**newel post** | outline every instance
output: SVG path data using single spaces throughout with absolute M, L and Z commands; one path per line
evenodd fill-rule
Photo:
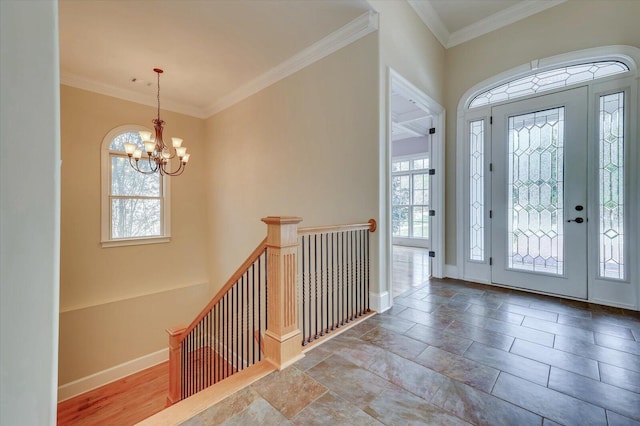
M 186 326 L 180 325 L 166 330 L 169 335 L 169 395 L 167 398 L 167 407 L 181 400 L 180 386 L 181 382 L 181 362 L 182 352 L 180 339 L 180 335 L 186 330 Z
M 297 228 L 302 219 L 298 217 L 275 217 L 269 216 L 261 220 L 268 225 L 267 240 L 267 288 L 268 300 L 267 304 L 268 326 L 265 335 L 265 358 L 280 370 L 292 364 L 303 357 L 301 350 L 301 332 L 298 327 L 297 300 L 297 255 L 298 235 Z

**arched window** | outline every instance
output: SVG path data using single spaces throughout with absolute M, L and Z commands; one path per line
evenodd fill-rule
M 147 129 L 141 126 L 127 125 L 112 130 L 105 137 L 102 144 L 102 165 L 101 169 L 102 179 L 102 247 L 165 242 L 169 241 L 169 219 L 168 180 L 158 173 L 148 174 L 139 173 L 130 166 L 128 157 L 124 149 L 124 143 L 134 143 L 145 150 L 138 132 Z M 140 161 L 141 168 L 145 168 L 146 162 Z
M 563 87 L 583 82 L 597 79 L 629 71 L 629 67 L 625 63 L 618 61 L 598 61 L 556 68 L 515 79 L 485 91 L 474 97 L 468 107 L 473 108 L 496 103 Z

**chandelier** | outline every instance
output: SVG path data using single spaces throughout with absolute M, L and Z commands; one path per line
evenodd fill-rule
M 186 154 L 187 148 L 182 146 L 183 139 L 172 137 L 172 150 L 164 143 L 162 133 L 165 122 L 160 119 L 160 86 L 159 82 L 160 76 L 163 70 L 155 67 L 153 71 L 157 73 L 157 117 L 153 121 L 156 136 L 152 136 L 151 132 L 145 131 L 140 131 L 139 134 L 142 140 L 147 158 L 148 166 L 141 170 L 140 163 L 141 159 L 144 162 L 142 149 L 138 148 L 135 143 L 124 143 L 125 152 L 128 156 L 130 164 L 136 171 L 145 174 L 152 174 L 158 172 L 162 175 L 175 176 L 182 174 L 189 160 L 190 154 Z M 179 165 L 175 170 L 171 171 L 171 165 L 170 160 L 176 157 L 179 159 Z

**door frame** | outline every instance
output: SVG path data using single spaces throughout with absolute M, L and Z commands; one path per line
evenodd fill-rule
M 386 271 L 386 280 L 389 284 L 388 291 L 389 308 L 392 304 L 392 279 L 393 273 L 392 240 L 391 183 L 392 152 L 391 148 L 392 138 L 391 132 L 392 122 L 390 101 L 392 90 L 392 86 L 411 99 L 417 104 L 433 113 L 433 125 L 436 129 L 436 133 L 432 137 L 430 157 L 430 167 L 436 170 L 436 174 L 432 176 L 431 187 L 431 205 L 436 214 L 432 219 L 431 230 L 431 249 L 436 254 L 432 259 L 431 274 L 434 278 L 444 278 L 445 243 L 444 238 L 444 221 L 445 215 L 444 184 L 445 164 L 444 160 L 445 140 L 445 109 L 437 102 L 391 67 L 387 67 L 386 84 L 384 108 L 384 136 L 382 142 L 380 172 L 381 180 L 380 190 L 382 214 L 386 219 L 383 227 L 384 237 L 381 241 L 381 251 L 388 267 Z
M 617 76 L 607 77 L 589 82 L 589 111 L 588 136 L 591 144 L 597 129 L 597 124 L 594 119 L 598 94 L 605 91 L 597 88 L 613 81 L 622 82 L 619 87 L 629 92 L 628 139 L 624 142 L 629 148 L 628 154 L 630 159 L 635 162 L 635 171 L 628 167 L 627 184 L 630 188 L 627 199 L 629 206 L 627 218 L 640 217 L 640 120 L 638 116 L 640 109 L 640 74 L 638 70 L 640 63 L 640 48 L 623 45 L 614 45 L 580 50 L 541 59 L 537 59 L 495 75 L 473 86 L 464 93 L 458 102 L 456 131 L 456 187 L 456 265 L 445 265 L 447 276 L 482 283 L 491 284 L 491 267 L 488 254 L 483 262 L 470 261 L 467 251 L 468 247 L 467 229 L 468 207 L 466 203 L 468 188 L 467 175 L 467 138 L 466 131 L 468 123 L 479 118 L 486 119 L 489 124 L 491 105 L 469 109 L 469 103 L 479 94 L 486 90 L 534 73 L 586 62 L 613 60 L 625 63 L 630 71 Z M 640 310 L 640 262 L 633 262 L 630 256 L 627 279 L 618 283 L 601 279 L 589 280 L 588 301 L 635 310 Z M 626 230 L 630 236 L 626 242 L 629 254 L 636 253 L 640 246 L 640 224 L 631 221 Z M 490 140 L 491 130 L 489 126 L 484 140 Z M 490 246 L 488 236 L 485 240 L 485 247 Z M 486 192 L 490 194 L 490 187 L 486 187 Z M 589 276 L 594 276 L 590 269 Z

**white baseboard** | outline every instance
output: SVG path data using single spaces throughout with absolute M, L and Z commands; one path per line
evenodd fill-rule
M 58 403 L 63 401 L 125 377 L 168 360 L 168 347 L 159 351 L 137 358 L 77 380 L 58 387 Z
M 457 265 L 451 265 L 445 264 L 444 267 L 444 273 L 445 277 L 456 279 L 460 279 L 459 273 Z
M 371 309 L 379 313 L 381 313 L 387 310 L 391 307 L 391 304 L 389 292 L 385 291 L 382 293 L 376 293 L 370 292 L 370 305 Z

